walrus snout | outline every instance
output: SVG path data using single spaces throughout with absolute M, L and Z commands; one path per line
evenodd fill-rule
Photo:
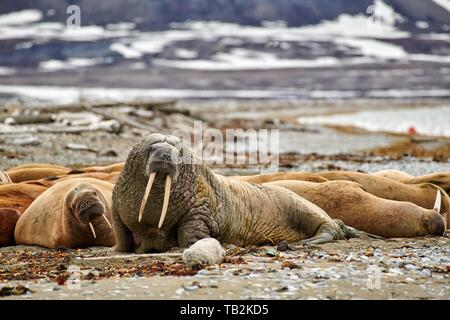
M 429 233 L 431 235 L 442 235 L 445 231 L 445 220 L 439 213 L 435 212 L 429 216 L 425 218 L 425 222 Z
M 179 151 L 175 147 L 170 144 L 166 143 L 157 143 L 150 146 L 150 151 L 147 168 L 146 169 L 147 176 L 154 172 L 166 175 L 170 175 L 172 179 L 176 178 L 178 171 L 178 166 L 180 162 L 180 158 Z

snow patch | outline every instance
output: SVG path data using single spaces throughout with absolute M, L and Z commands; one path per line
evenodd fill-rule
M 34 9 L 25 9 L 27 10 L 18 11 L 0 15 L 0 26 L 13 26 L 24 25 L 42 20 L 43 15 L 41 11 Z

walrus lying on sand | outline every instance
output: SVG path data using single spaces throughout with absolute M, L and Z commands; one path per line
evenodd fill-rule
M 382 177 L 408 184 L 414 184 L 431 183 L 440 187 L 444 190 L 450 195 L 450 172 L 442 172 L 423 175 L 415 177 L 404 172 L 395 170 L 386 170 L 373 173 L 373 175 Z
M 176 246 L 186 247 L 203 238 L 212 237 L 223 243 L 230 243 L 238 245 L 258 245 L 283 241 L 318 243 L 367 235 L 344 225 L 341 221 L 331 219 L 322 209 L 285 188 L 274 186 L 264 186 L 242 182 L 215 174 L 190 151 L 177 137 L 158 134 L 151 134 L 133 147 L 128 156 L 124 168 L 119 177 L 113 191 L 113 225 L 117 243 L 114 249 L 117 251 L 142 253 L 152 251 L 164 251 Z
M 21 214 L 16 210 L 8 208 L 0 208 L 0 247 L 15 245 L 14 236 L 14 230 L 17 222 Z
M 12 182 L 17 183 L 26 181 L 37 180 L 47 177 L 51 176 L 55 176 L 64 175 L 71 171 L 69 170 L 56 168 L 38 167 L 36 168 L 24 168 L 13 170 L 8 170 L 7 173 L 10 178 Z
M 47 187 L 36 185 L 21 183 L 9 183 L 11 184 L 0 185 L 0 208 L 7 208 L 14 209 L 22 213 L 23 213 L 38 196 L 47 190 Z
M 70 174 L 59 176 L 47 177 L 42 179 L 29 181 L 23 183 L 40 185 L 50 187 L 60 182 L 72 179 L 87 178 L 91 178 L 108 182 L 114 184 L 119 176 L 120 172 L 105 173 L 103 172 L 86 172 L 88 173 Z
M 14 236 L 17 244 L 38 245 L 49 248 L 54 248 L 61 246 L 72 248 L 79 248 L 91 246 L 111 246 L 115 244 L 114 237 L 109 220 L 111 219 L 111 198 L 113 185 L 107 182 L 89 178 L 72 179 L 58 183 L 40 195 L 22 215 L 17 222 Z
M 391 200 L 411 202 L 421 207 L 428 209 L 433 209 L 435 202 L 436 194 L 439 189 L 442 193 L 441 199 L 441 210 L 443 214 L 449 212 L 450 202 L 450 198 L 443 189 L 431 183 L 413 184 L 407 184 L 382 177 L 363 173 L 347 171 L 327 171 L 318 173 L 310 173 L 288 172 L 281 175 L 279 173 L 251 176 L 243 176 L 238 179 L 241 181 L 250 181 L 254 183 L 262 183 L 270 181 L 287 180 L 303 180 L 304 174 L 311 181 L 310 176 L 316 176 L 330 181 L 341 180 L 351 181 L 359 183 L 365 191 L 380 198 Z
M 425 209 L 409 202 L 393 201 L 380 198 L 365 192 L 360 184 L 348 181 L 332 181 L 321 183 L 315 183 L 303 181 L 284 180 L 264 184 L 266 185 L 281 186 L 292 191 L 322 208 L 332 219 L 340 219 L 346 224 L 360 230 L 387 238 L 398 237 L 415 237 L 429 235 L 442 235 L 445 230 L 445 219 L 440 215 L 441 191 L 437 192 L 435 207 L 431 210 Z

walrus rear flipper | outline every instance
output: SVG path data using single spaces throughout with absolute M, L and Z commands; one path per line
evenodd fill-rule
M 334 226 L 329 223 L 325 223 L 319 230 L 314 237 L 307 239 L 301 241 L 300 243 L 305 244 L 320 244 L 330 242 L 336 240 L 340 240 L 354 238 L 358 238 L 366 240 L 381 239 L 385 239 L 379 236 L 364 232 L 353 228 L 346 225 L 342 221 L 338 219 L 334 219 L 334 222 L 340 227 L 337 231 L 334 224 Z
M 3 184 L 7 184 L 12 183 L 11 179 L 7 173 L 2 170 L 0 170 L 0 185 Z
M 348 239 L 353 238 L 359 238 L 364 240 L 383 239 L 385 239 L 383 237 L 369 233 L 362 231 L 356 229 L 349 226 L 345 225 L 343 221 L 338 219 L 334 219 L 334 220 L 339 226 L 344 233 L 346 238 Z
M 301 244 L 321 244 L 329 242 L 336 240 L 346 239 L 346 235 L 341 229 L 338 223 L 338 227 L 333 223 L 327 222 L 321 225 L 321 226 L 313 237 L 300 241 Z

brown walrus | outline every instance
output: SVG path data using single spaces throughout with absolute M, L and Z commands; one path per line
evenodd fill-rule
M 14 236 L 14 230 L 17 222 L 21 214 L 16 210 L 9 208 L 0 208 L 0 247 L 15 245 Z
M 287 188 L 322 208 L 332 219 L 340 219 L 346 224 L 357 229 L 387 238 L 398 237 L 415 237 L 429 235 L 442 235 L 445 230 L 445 219 L 440 215 L 441 191 L 437 193 L 435 208 L 431 210 L 422 208 L 412 203 L 382 199 L 366 192 L 360 184 L 348 181 L 332 181 L 321 183 L 315 183 L 302 181 L 285 180 L 267 183 L 268 184 Z
M 283 174 L 270 174 L 262 175 L 261 181 L 296 180 L 303 180 L 304 176 L 311 180 L 309 177 L 311 174 L 330 181 L 339 180 L 353 181 L 359 183 L 364 189 L 367 192 L 378 197 L 390 200 L 403 201 L 411 202 L 421 207 L 428 209 L 433 209 L 435 202 L 436 194 L 438 190 L 442 191 L 442 198 L 441 209 L 444 214 L 449 211 L 450 203 L 450 199 L 443 189 L 431 183 L 413 184 L 407 184 L 382 177 L 363 173 L 347 171 L 325 171 L 327 172 L 313 173 L 308 174 L 296 172 L 287 172 Z M 259 176 L 250 176 L 249 181 L 256 183 Z M 244 176 L 238 179 L 246 181 L 247 177 Z
M 21 183 L 10 183 L 12 184 L 0 185 L 0 207 L 14 209 L 22 213 L 26 210 L 31 203 L 41 194 L 47 190 L 47 187 L 36 185 Z
M 72 179 L 58 183 L 47 190 L 37 198 L 18 220 L 15 231 L 15 240 L 17 244 L 37 245 L 49 248 L 55 248 L 61 246 L 72 248 L 80 248 L 90 246 L 113 246 L 115 242 L 109 221 L 111 217 L 111 197 L 113 185 L 107 182 L 89 178 Z
M 415 184 L 430 183 L 436 185 L 440 187 L 450 195 L 450 172 L 441 172 L 423 175 L 416 177 L 408 174 L 401 171 L 393 170 L 385 170 L 374 173 L 372 175 L 384 177 L 389 179 L 398 181 L 404 183 L 411 184 Z
M 164 251 L 176 246 L 186 247 L 203 238 L 213 237 L 223 243 L 230 243 L 238 245 L 258 245 L 269 243 L 303 241 L 307 243 L 320 243 L 352 237 L 359 237 L 364 234 L 344 225 L 341 221 L 331 219 L 322 209 L 284 188 L 275 186 L 266 186 L 248 183 L 215 174 L 186 147 L 182 143 L 177 137 L 159 134 L 151 134 L 135 145 L 130 152 L 113 191 L 113 224 L 117 242 L 115 251 L 135 252 Z
M 39 167 L 35 168 L 31 167 L 32 168 L 23 168 L 12 170 L 8 170 L 7 172 L 12 182 L 18 183 L 21 182 L 34 180 L 38 180 L 46 177 L 64 175 L 71 171 L 70 170 L 48 167 Z

